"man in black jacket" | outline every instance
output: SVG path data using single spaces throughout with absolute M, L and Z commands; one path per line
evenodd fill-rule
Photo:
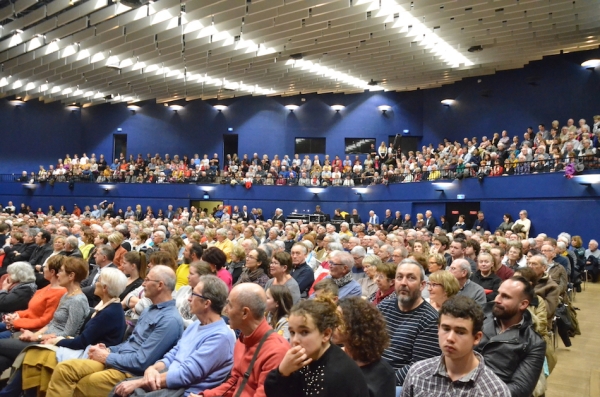
M 530 283 L 522 277 L 512 277 L 501 284 L 494 302 L 489 302 L 484 308 L 485 318 L 483 328 L 483 336 L 476 349 L 484 357 L 486 366 L 490 367 L 497 376 L 509 387 L 512 397 L 527 397 L 531 396 L 541 373 L 545 357 L 546 343 L 535 331 L 531 315 L 527 308 L 534 297 L 534 290 Z
M 89 274 L 87 278 L 81 282 L 81 289 L 88 299 L 89 307 L 95 307 L 100 302 L 100 298 L 94 294 L 95 289 L 95 285 L 103 269 L 107 267 L 117 267 L 111 262 L 114 258 L 115 252 L 113 248 L 109 245 L 101 245 L 96 250 L 94 257 L 96 265 Z
M 0 274 L 4 274 L 9 264 L 21 261 L 28 262 L 36 246 L 34 240 L 37 233 L 35 229 L 28 229 L 22 236 L 22 241 L 17 240 L 16 243 L 9 247 L 5 247 L 0 252 L 5 254 Z M 17 235 L 17 233 L 12 233 L 13 237 Z
M 36 234 L 35 241 L 36 246 L 28 262 L 34 267 L 34 271 L 36 278 L 36 284 L 39 290 L 48 284 L 48 282 L 43 276 L 43 265 L 47 259 L 53 252 L 53 246 L 51 242 L 51 234 L 45 230 L 41 230 Z

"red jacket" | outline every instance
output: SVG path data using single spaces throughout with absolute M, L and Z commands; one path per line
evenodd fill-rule
M 243 378 L 243 374 L 247 371 L 257 346 L 264 335 L 271 328 L 264 318 L 256 330 L 250 335 L 246 337 L 242 334 L 234 346 L 233 367 L 230 377 L 221 385 L 211 390 L 206 390 L 201 393 L 205 397 L 215 397 L 219 396 L 228 397 L 234 396 Z M 264 389 L 264 383 L 267 376 L 270 371 L 278 367 L 287 351 L 290 347 L 287 341 L 283 337 L 276 333 L 272 333 L 263 344 L 253 367 L 251 374 L 243 391 L 240 397 L 266 397 Z

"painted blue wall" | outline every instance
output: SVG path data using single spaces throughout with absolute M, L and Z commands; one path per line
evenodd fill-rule
M 590 71 L 579 66 L 583 60 L 600 57 L 600 49 L 545 58 L 517 70 L 499 72 L 494 75 L 475 77 L 439 88 L 409 92 L 378 92 L 348 95 L 339 94 L 305 95 L 290 97 L 243 97 L 219 101 L 229 107 L 221 113 L 212 107 L 217 101 L 190 101 L 177 113 L 159 103 L 141 103 L 142 108 L 134 114 L 126 108 L 126 104 L 100 105 L 73 112 L 56 103 L 45 104 L 38 101 L 30 101 L 18 107 L 11 106 L 6 99 L 0 100 L 0 173 L 10 173 L 37 169 L 39 164 L 54 164 L 67 153 L 105 154 L 111 160 L 113 148 L 113 133 L 127 133 L 129 153 L 210 154 L 223 152 L 223 133 L 239 134 L 240 153 L 294 154 L 294 137 L 327 137 L 327 154 L 343 156 L 345 137 L 375 138 L 378 143 L 406 129 L 414 136 L 421 137 L 424 144 L 440 142 L 442 138 L 461 139 L 466 136 L 484 136 L 505 129 L 521 136 L 527 126 L 543 123 L 549 126 L 552 120 L 558 119 L 563 125 L 569 117 L 590 119 L 600 108 L 600 69 Z M 383 104 L 391 105 L 394 110 L 384 115 L 376 108 Z M 456 104 L 450 107 L 441 106 L 440 100 L 445 98 L 456 99 Z M 334 104 L 342 104 L 347 107 L 337 114 L 329 107 Z M 302 106 L 292 113 L 283 107 L 288 103 Z
M 0 183 L 0 202 L 5 203 L 11 199 L 17 206 L 22 202 L 31 206 L 34 210 L 41 206 L 45 211 L 50 203 L 57 207 L 64 204 L 70 210 L 75 203 L 81 207 L 94 204 L 106 199 L 116 203 L 117 209 L 140 204 L 145 208 L 149 204 L 154 210 L 165 209 L 169 203 L 175 206 L 189 206 L 191 200 L 202 200 L 203 192 L 208 190 L 211 200 L 222 201 L 226 204 L 262 208 L 266 217 L 270 217 L 276 208 L 282 208 L 286 214 L 296 211 L 312 212 L 318 203 L 325 212 L 332 213 L 336 207 L 348 210 L 356 208 L 365 221 L 371 208 L 382 218 L 387 208 L 413 214 L 430 209 L 438 220 L 445 211 L 447 202 L 457 202 L 457 194 L 464 194 L 466 202 L 479 203 L 493 229 L 500 224 L 504 213 L 510 213 L 516 219 L 520 210 L 526 209 L 533 224 L 532 234 L 543 232 L 555 237 L 562 231 L 581 235 L 584 241 L 600 237 L 600 223 L 594 221 L 600 213 L 600 185 L 582 186 L 577 179 L 566 179 L 562 174 L 541 174 L 521 176 L 488 178 L 481 183 L 476 179 L 457 181 L 448 186 L 440 186 L 427 182 L 369 187 L 367 192 L 359 196 L 354 189 L 329 187 L 316 196 L 304 187 L 255 186 L 249 189 L 239 186 L 219 185 L 201 186 L 185 184 L 159 185 L 118 184 L 106 194 L 103 186 L 98 184 L 76 183 L 73 190 L 68 190 L 68 184 L 42 185 L 31 191 L 19 183 Z M 443 195 L 435 189 L 444 189 Z

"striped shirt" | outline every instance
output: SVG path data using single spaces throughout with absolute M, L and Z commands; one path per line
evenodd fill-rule
M 483 396 L 506 397 L 511 397 L 511 393 L 505 383 L 489 368 L 485 366 L 483 357 L 479 353 L 474 352 L 479 361 L 478 366 L 472 371 L 458 380 L 454 381 L 450 379 L 446 370 L 444 356 L 432 358 L 418 362 L 409 371 L 402 389 L 402 397 L 478 397 Z
M 437 329 L 438 312 L 425 300 L 414 310 L 407 312 L 400 311 L 397 299 L 388 299 L 381 302 L 378 307 L 386 321 L 388 333 L 390 337 L 390 345 L 383 353 L 382 357 L 394 368 L 396 376 L 396 384 L 401 387 L 410 368 L 415 362 L 441 355 L 438 342 Z

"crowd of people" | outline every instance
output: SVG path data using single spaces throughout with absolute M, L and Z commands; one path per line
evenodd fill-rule
M 593 118 L 593 128 L 584 119 L 580 119 L 577 126 L 572 118 L 561 128 L 558 119 L 552 122 L 549 130 L 541 123 L 536 132 L 530 126 L 520 138 L 517 134 L 511 138 L 506 130 L 489 137 L 464 138 L 462 142 L 445 140 L 437 145 L 422 146 L 421 151 L 403 153 L 400 147 L 382 142 L 378 148 L 373 143 L 366 157 L 358 155 L 333 156 L 305 155 L 302 160 L 299 154 L 282 156 L 265 154 L 261 157 L 256 153 L 239 158 L 237 154 L 228 154 L 224 160 L 215 153 L 211 159 L 208 154 L 188 156 L 151 154 L 126 157 L 123 153 L 111 163 L 102 154 L 97 158 L 95 154 L 67 155 L 47 167 L 40 165 L 38 171 L 24 171 L 16 179 L 21 182 L 68 182 L 79 181 L 137 183 L 217 183 L 250 186 L 257 185 L 348 186 L 412 182 L 475 177 L 518 175 L 553 172 L 565 172 L 569 175 L 587 168 L 598 168 L 600 153 L 600 114 Z
M 130 209 L 121 217 L 103 201 L 92 211 L 34 214 L 7 204 L 0 216 L 0 314 L 0 372 L 5 383 L 0 396 L 38 395 L 51 397 L 84 396 L 304 396 L 327 395 L 364 397 L 478 395 L 525 397 L 542 395 L 557 360 L 549 337 L 556 327 L 566 346 L 579 331 L 571 298 L 585 277 L 597 278 L 600 252 L 596 240 L 590 240 L 586 250 L 580 237 L 562 233 L 555 238 L 542 233 L 530 237 L 531 224 L 524 209 L 514 223 L 508 213 L 498 228 L 492 230 L 482 211 L 474 225 L 439 223 L 430 210 L 412 222 L 410 215 L 389 209 L 382 220 L 372 211 L 364 223 L 356 211 L 336 210 L 336 217 L 356 216 L 356 223 L 327 224 L 286 221 L 280 210 L 269 220 L 244 207 L 228 213 L 220 206 L 204 216 L 186 216 L 169 206 L 162 217 L 138 216 Z

